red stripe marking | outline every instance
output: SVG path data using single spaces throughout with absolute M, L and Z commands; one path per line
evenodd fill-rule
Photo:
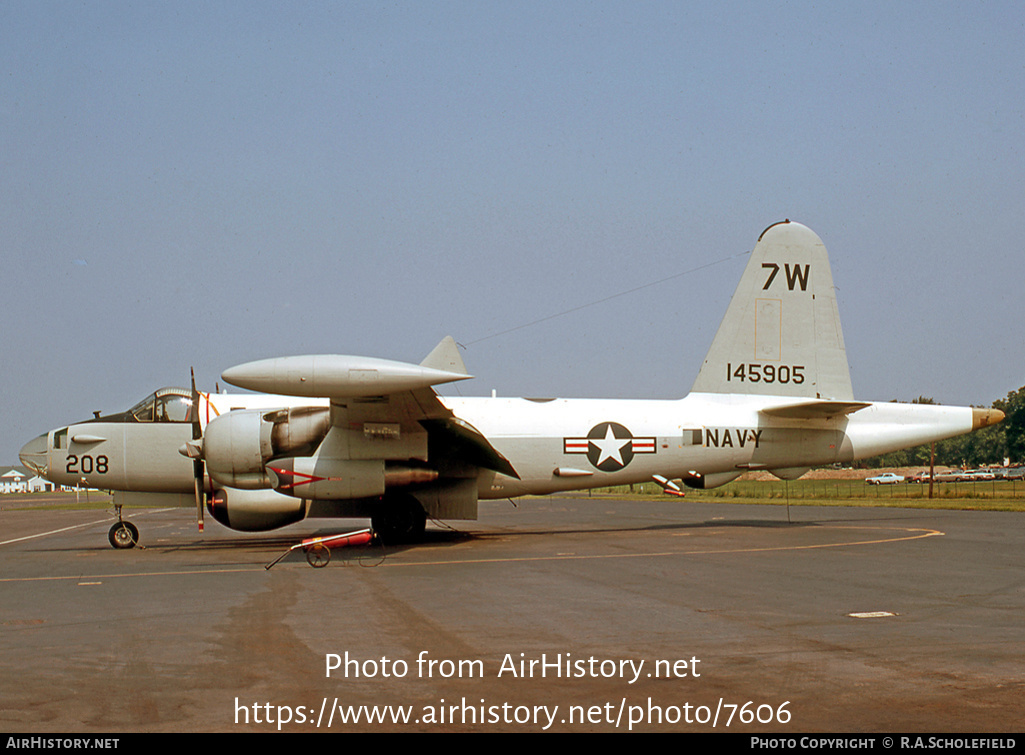
M 323 477 L 317 477 L 312 475 L 290 471 L 284 469 L 268 467 L 272 471 L 279 475 L 305 478 L 302 482 L 293 482 L 287 485 L 283 485 L 278 489 L 291 489 L 303 485 L 327 479 Z

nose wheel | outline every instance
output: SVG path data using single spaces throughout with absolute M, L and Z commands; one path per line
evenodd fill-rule
M 129 549 L 135 547 L 138 542 L 139 535 L 138 530 L 131 522 L 125 521 L 119 521 L 112 526 L 108 533 L 108 539 L 113 548 L 118 549 Z
M 139 531 L 132 523 L 121 518 L 121 505 L 116 505 L 115 507 L 118 520 L 110 529 L 108 533 L 108 539 L 112 547 L 116 549 L 129 549 L 133 548 L 138 544 L 139 536 Z

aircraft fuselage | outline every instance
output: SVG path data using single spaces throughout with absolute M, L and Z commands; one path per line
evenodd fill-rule
M 873 403 L 853 415 L 815 420 L 766 417 L 761 409 L 790 401 L 787 397 L 742 397 L 712 394 L 694 394 L 679 400 L 537 399 L 515 398 L 441 398 L 446 406 L 481 432 L 511 463 L 520 479 L 481 469 L 478 495 L 482 498 L 498 498 L 646 482 L 655 475 L 680 479 L 696 472 L 702 475 L 737 473 L 752 469 L 780 470 L 842 463 L 967 432 L 975 425 L 975 416 L 969 408 L 885 403 Z M 189 422 L 104 421 L 100 419 L 54 430 L 33 442 L 46 441 L 44 475 L 57 484 L 114 490 L 190 494 L 193 490 L 193 463 L 177 451 L 192 437 Z M 267 410 L 300 404 L 296 398 L 221 394 L 208 397 L 215 414 L 248 407 L 254 403 Z

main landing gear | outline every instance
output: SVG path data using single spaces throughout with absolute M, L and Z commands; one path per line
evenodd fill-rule
M 121 505 L 115 505 L 115 508 L 118 520 L 110 529 L 108 533 L 108 539 L 112 547 L 116 549 L 129 549 L 133 548 L 137 545 L 139 538 L 139 532 L 135 525 L 128 521 L 122 519 L 121 512 Z
M 393 544 L 414 542 L 422 539 L 425 531 L 426 523 L 426 513 L 418 500 L 412 495 L 405 494 L 393 496 L 387 496 L 379 503 L 380 509 L 371 516 L 372 527 L 382 543 L 388 545 Z

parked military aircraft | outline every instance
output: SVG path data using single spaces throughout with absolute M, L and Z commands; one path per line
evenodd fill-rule
M 796 479 L 812 466 L 843 463 L 972 431 L 1004 419 L 1000 410 L 854 401 L 828 256 L 819 236 L 801 224 L 783 221 L 762 232 L 689 396 L 676 400 L 599 400 L 439 397 L 431 386 L 469 378 L 455 342 L 446 337 L 419 365 L 353 356 L 294 356 L 247 363 L 223 372 L 224 381 L 257 394 L 199 393 L 194 387 L 160 389 L 127 411 L 55 429 L 27 443 L 21 452 L 21 462 L 54 482 L 113 490 L 115 504 L 140 503 L 156 505 L 196 503 L 201 530 L 204 506 L 218 522 L 240 531 L 266 531 L 312 517 L 368 517 L 384 540 L 413 539 L 424 531 L 426 516 L 439 519 L 477 519 L 478 500 L 557 492 L 655 480 L 674 496 L 682 493 L 678 480 L 695 489 L 724 485 L 748 470 L 768 470 L 781 479 Z M 114 547 L 132 547 L 139 537 L 135 526 L 119 517 L 109 536 Z

